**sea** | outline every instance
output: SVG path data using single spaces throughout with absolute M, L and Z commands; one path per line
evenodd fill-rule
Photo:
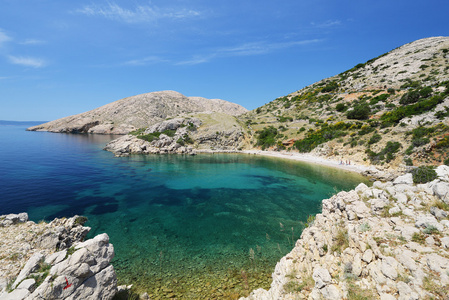
M 273 271 L 277 261 L 292 250 L 302 231 L 321 210 L 321 201 L 340 191 L 352 189 L 361 182 L 368 182 L 364 177 L 348 171 L 283 159 L 242 154 L 159 155 L 132 155 L 128 157 L 116 157 L 103 149 L 107 142 L 117 137 L 109 135 L 72 134 L 25 131 L 33 123 L 0 123 L 1 158 L 0 177 L 0 214 L 27 212 L 31 221 L 50 221 L 56 218 L 84 215 L 89 219 L 85 225 L 91 227 L 88 239 L 106 231 L 115 250 L 115 257 L 112 262 L 120 284 L 132 285 L 136 293 L 147 292 L 152 299 L 237 299 L 257 288 L 269 288 Z

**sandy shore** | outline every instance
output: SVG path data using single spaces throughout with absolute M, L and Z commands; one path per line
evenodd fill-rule
M 359 173 L 374 168 L 369 166 L 355 164 L 351 161 L 350 164 L 343 163 L 343 165 L 340 160 L 335 160 L 314 156 L 310 154 L 299 153 L 287 152 L 283 152 L 255 150 L 244 150 L 239 152 L 254 155 L 260 155 L 288 159 L 310 163 L 317 164 L 325 166 L 332 167 Z

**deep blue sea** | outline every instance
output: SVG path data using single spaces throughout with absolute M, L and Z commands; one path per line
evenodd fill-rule
M 252 289 L 260 287 L 268 288 L 271 282 L 271 274 L 277 261 L 291 250 L 309 215 L 319 214 L 321 200 L 340 190 L 349 190 L 365 179 L 358 175 L 340 170 L 285 160 L 238 154 L 204 154 L 195 156 L 169 155 L 134 156 L 117 158 L 102 149 L 113 136 L 27 132 L 25 125 L 15 126 L 0 126 L 1 156 L 0 181 L 0 214 L 28 212 L 30 219 L 37 222 L 41 220 L 51 221 L 54 217 L 69 217 L 77 214 L 87 216 L 89 220 L 85 225 L 92 228 L 89 238 L 106 231 L 117 253 L 113 263 L 121 284 L 133 284 L 138 291 L 146 291 L 155 299 L 174 297 L 181 299 L 195 299 L 210 298 L 233 299 L 246 294 Z

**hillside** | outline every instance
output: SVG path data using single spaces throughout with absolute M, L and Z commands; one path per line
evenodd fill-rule
M 175 91 L 162 91 L 143 94 L 122 99 L 108 104 L 90 111 L 56 120 L 43 124 L 31 127 L 27 130 L 34 131 L 42 131 L 76 133 L 124 134 L 136 129 L 150 126 L 171 117 L 174 117 L 184 113 L 201 112 L 209 111 L 229 114 L 230 115 L 238 115 L 248 111 L 240 105 L 217 99 L 207 99 L 199 97 L 187 97 Z
M 449 130 L 449 37 L 433 37 L 416 41 L 402 46 L 378 57 L 357 65 L 351 69 L 332 77 L 320 81 L 288 95 L 278 98 L 271 102 L 239 117 L 242 123 L 246 123 L 247 131 L 252 137 L 251 147 L 274 150 L 287 150 L 305 152 L 366 165 L 374 164 L 382 168 L 395 168 L 406 165 L 437 164 L 448 162 Z

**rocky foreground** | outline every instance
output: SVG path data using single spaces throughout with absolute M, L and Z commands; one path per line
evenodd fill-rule
M 445 299 L 449 298 L 449 166 L 441 166 L 436 169 L 439 178 L 425 184 L 414 184 L 410 173 L 397 177 L 394 181 L 384 182 L 376 181 L 371 188 L 361 183 L 355 190 L 340 193 L 322 202 L 322 213 L 309 220 L 309 226 L 303 232 L 292 251 L 280 260 L 275 269 L 271 286 L 268 291 L 261 289 L 253 291 L 247 299 Z
M 5 300 L 40 299 L 112 299 L 117 292 L 117 281 L 115 272 L 110 262 L 114 255 L 114 250 L 107 234 L 101 234 L 92 239 L 83 241 L 90 228 L 82 226 L 86 218 L 77 216 L 67 219 L 56 219 L 50 223 L 36 223 L 29 221 L 26 212 L 18 215 L 13 214 L 0 216 L 0 299 Z

